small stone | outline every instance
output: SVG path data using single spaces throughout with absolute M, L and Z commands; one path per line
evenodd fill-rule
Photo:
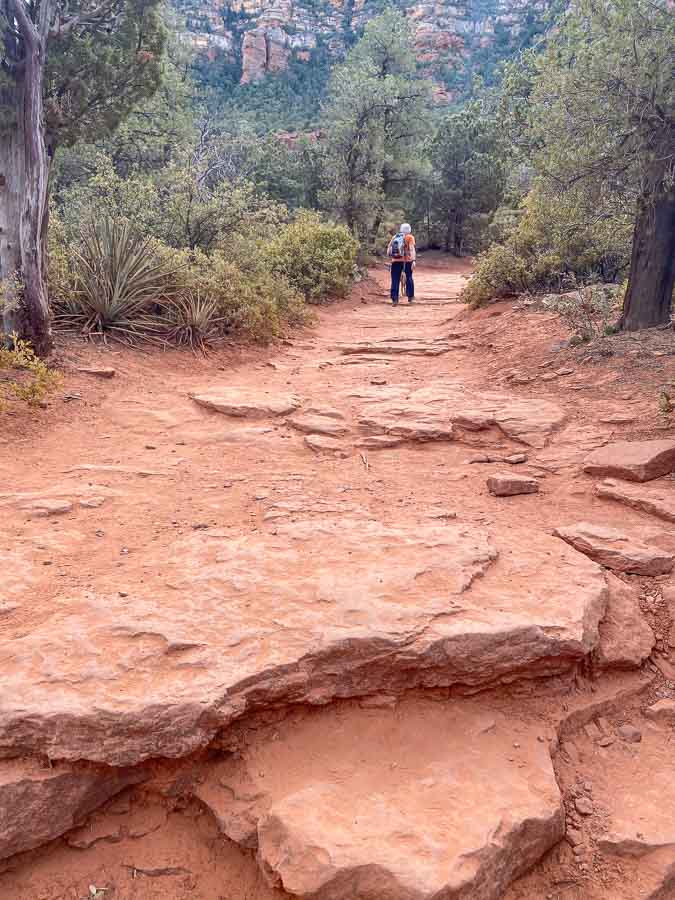
M 66 500 L 39 499 L 41 500 L 35 500 L 23 506 L 22 510 L 29 513 L 33 517 L 46 517 L 68 513 L 72 510 L 72 503 Z
M 586 734 L 590 739 L 594 741 L 599 740 L 603 736 L 601 730 L 595 722 L 591 721 L 584 726 L 584 730 Z
M 110 379 L 114 377 L 116 373 L 115 368 L 105 367 L 81 367 L 76 370 L 80 373 L 106 379 Z
M 614 738 L 608 735 L 603 737 L 598 741 L 598 745 L 603 748 L 610 746 L 614 743 Z
M 124 598 L 128 597 L 128 593 L 123 591 L 119 591 L 118 594 L 119 597 Z
M 512 496 L 522 494 L 538 493 L 539 489 L 539 484 L 535 479 L 525 476 L 502 473 L 495 474 L 487 479 L 487 485 L 490 492 L 494 495 L 500 497 Z
M 617 731 L 618 736 L 624 741 L 632 743 L 639 743 L 642 739 L 642 734 L 640 730 L 630 724 L 626 724 L 619 727 Z
M 156 445 L 150 444 L 146 444 L 145 447 L 145 449 L 149 450 L 153 450 L 157 449 Z
M 588 816 L 592 814 L 594 810 L 592 802 L 588 798 L 584 797 L 580 797 L 575 800 L 575 807 L 578 813 L 584 816 Z
M 93 496 L 91 497 L 82 498 L 79 503 L 82 508 L 99 508 L 105 501 L 105 497 Z
M 583 835 L 580 829 L 568 827 L 566 833 L 566 837 L 569 843 L 574 847 L 575 847 L 583 843 Z
M 526 454 L 521 453 L 519 454 L 513 454 L 504 458 L 504 462 L 513 465 L 521 464 L 527 462 L 528 458 Z
M 645 716 L 653 721 L 666 724 L 675 724 L 675 700 L 669 699 L 664 699 L 655 703 L 645 710 Z

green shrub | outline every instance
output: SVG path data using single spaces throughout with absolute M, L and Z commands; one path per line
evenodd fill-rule
M 16 334 L 6 336 L 0 333 L 0 370 L 8 370 L 17 373 L 17 378 L 12 378 L 8 384 L 9 394 L 33 406 L 41 405 L 45 401 L 46 397 L 58 384 L 60 379 L 57 373 L 48 367 L 44 361 L 36 356 L 29 342 L 19 339 Z
M 282 334 L 285 328 L 308 321 L 304 300 L 283 275 L 273 272 L 259 243 L 250 238 L 245 270 L 232 260 L 231 251 L 236 242 L 246 238 L 233 234 L 225 249 L 218 249 L 208 254 L 201 250 L 175 249 L 158 240 L 138 237 L 126 220 L 105 221 L 97 228 L 84 228 L 79 245 L 67 244 L 64 235 L 55 229 L 51 239 L 56 264 L 51 270 L 50 293 L 57 327 L 79 330 L 90 336 L 100 336 L 130 342 L 144 340 L 202 349 L 227 335 L 265 341 Z
M 109 336 L 121 340 L 147 339 L 158 336 L 166 323 L 159 317 L 155 305 L 175 293 L 175 271 L 166 266 L 151 250 L 152 242 L 135 234 L 127 221 L 105 219 L 98 227 L 92 226 L 85 229 L 81 248 L 75 250 L 74 263 L 76 291 L 57 305 L 56 318 L 62 322 L 75 325 L 88 335 Z
M 575 286 L 575 289 L 560 295 L 552 295 L 544 298 L 543 302 L 545 307 L 557 313 L 579 341 L 589 341 L 606 335 L 611 329 L 611 322 L 617 310 L 620 287 L 611 285 L 589 284 Z
M 537 293 L 563 290 L 564 282 L 570 278 L 586 281 L 592 279 L 608 282 L 616 280 L 628 264 L 630 252 L 630 228 L 620 209 L 609 208 L 606 198 L 570 191 L 563 195 L 553 194 L 538 183 L 524 199 L 521 214 L 512 216 L 509 234 L 509 220 L 503 210 L 500 214 L 500 241 L 476 257 L 475 273 L 461 297 L 473 307 L 481 306 L 493 299 L 528 291 Z
M 307 320 L 303 298 L 291 287 L 286 279 L 273 273 L 255 255 L 249 262 L 249 268 L 245 271 L 231 261 L 224 251 L 216 251 L 209 256 L 201 251 L 176 250 L 157 244 L 154 252 L 176 271 L 175 280 L 178 293 L 201 297 L 202 302 L 212 304 L 220 333 L 224 335 L 239 336 L 263 342 L 282 334 L 286 325 L 295 326 Z
M 526 263 L 511 246 L 496 244 L 476 257 L 475 271 L 469 282 L 462 292 L 462 299 L 473 308 L 479 307 L 494 299 L 523 292 L 530 288 L 530 279 Z
M 291 223 L 281 228 L 266 247 L 264 253 L 272 272 L 285 277 L 290 285 L 298 291 L 310 303 L 317 303 L 330 297 L 341 297 L 347 293 L 353 281 L 358 250 L 358 243 L 345 226 L 325 223 L 315 214 L 303 212 Z

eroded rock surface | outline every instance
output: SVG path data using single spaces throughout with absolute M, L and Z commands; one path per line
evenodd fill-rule
M 422 701 L 402 703 L 396 710 L 348 708 L 338 716 L 318 712 L 258 738 L 235 764 L 228 760 L 212 769 L 197 793 L 213 811 L 225 834 L 247 846 L 258 846 L 259 860 L 270 881 L 295 896 L 330 898 L 334 900 L 395 900 L 463 896 L 484 900 L 501 897 L 505 887 L 562 837 L 564 826 L 560 798 L 547 747 L 538 740 L 537 727 L 490 712 L 484 702 L 458 702 L 446 706 Z
M 204 391 L 191 393 L 191 397 L 197 404 L 232 417 L 239 418 L 259 419 L 287 415 L 300 408 L 300 400 L 292 395 L 277 395 L 262 391 L 257 392 L 246 389 L 223 387 L 213 387 Z
M 368 355 L 372 354 L 426 356 L 438 356 L 450 351 L 451 345 L 446 341 L 435 339 L 429 340 L 397 338 L 374 341 L 366 341 L 340 345 L 337 349 L 344 355 Z
M 616 571 L 647 576 L 656 576 L 666 574 L 672 570 L 675 558 L 671 552 L 661 549 L 655 545 L 646 543 L 638 537 L 618 529 L 586 522 L 582 522 L 554 530 L 556 535 L 603 566 Z
M 128 771 L 90 766 L 75 767 L 61 763 L 42 767 L 35 761 L 5 760 L 0 762 L 0 860 L 41 845 L 58 837 L 82 822 L 90 813 L 127 786 L 140 782 L 144 777 L 142 770 Z
M 634 509 L 648 513 L 671 522 L 675 522 L 675 483 L 657 482 L 653 484 L 637 486 L 632 484 L 609 479 L 602 482 L 596 486 L 596 492 L 599 497 L 618 501 Z
M 362 412 L 359 420 L 362 428 L 372 434 L 403 435 L 413 439 L 426 440 L 435 438 L 452 439 L 456 428 L 472 431 L 482 431 L 495 427 L 514 440 L 535 447 L 543 447 L 566 418 L 560 407 L 548 400 L 526 399 L 491 393 L 477 393 L 469 390 L 460 383 L 448 381 L 419 389 L 404 388 L 389 388 L 384 391 L 363 392 L 359 396 Z
M 675 471 L 675 442 L 671 440 L 651 440 L 647 441 L 621 441 L 609 444 L 597 450 L 588 457 L 584 465 L 584 471 L 589 474 L 607 477 L 614 477 L 636 482 L 644 482 L 657 478 Z
M 605 668 L 627 668 L 638 667 L 650 655 L 655 643 L 654 633 L 641 612 L 637 591 L 614 575 L 609 572 L 607 576 L 609 594 L 606 615 L 600 625 L 600 639 L 595 655 L 598 665 Z
M 0 754 L 43 751 L 59 759 L 86 759 L 118 765 L 133 764 L 148 757 L 184 755 L 207 743 L 219 728 L 260 708 L 296 702 L 322 704 L 336 698 L 448 685 L 486 686 L 502 679 L 566 672 L 595 647 L 606 601 L 606 587 L 601 568 L 548 535 L 514 529 L 494 543 L 483 529 L 452 523 L 393 528 L 366 519 L 275 522 L 273 532 L 256 531 L 232 537 L 220 530 L 196 531 L 175 541 L 171 553 L 127 558 L 126 581 L 135 585 L 132 596 L 120 596 L 115 579 L 99 582 L 97 594 L 84 595 L 61 613 L 58 631 L 47 623 L 4 646 L 4 681 L 0 704 Z

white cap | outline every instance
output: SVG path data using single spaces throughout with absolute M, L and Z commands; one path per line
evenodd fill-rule
M 400 232 L 403 234 L 411 234 L 412 230 L 410 224 L 406 223 L 402 223 L 400 228 Z

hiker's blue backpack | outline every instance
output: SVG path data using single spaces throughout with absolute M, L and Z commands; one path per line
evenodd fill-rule
M 389 257 L 394 258 L 403 258 L 404 254 L 405 238 L 404 234 L 400 232 L 395 235 L 390 244 L 389 249 Z

